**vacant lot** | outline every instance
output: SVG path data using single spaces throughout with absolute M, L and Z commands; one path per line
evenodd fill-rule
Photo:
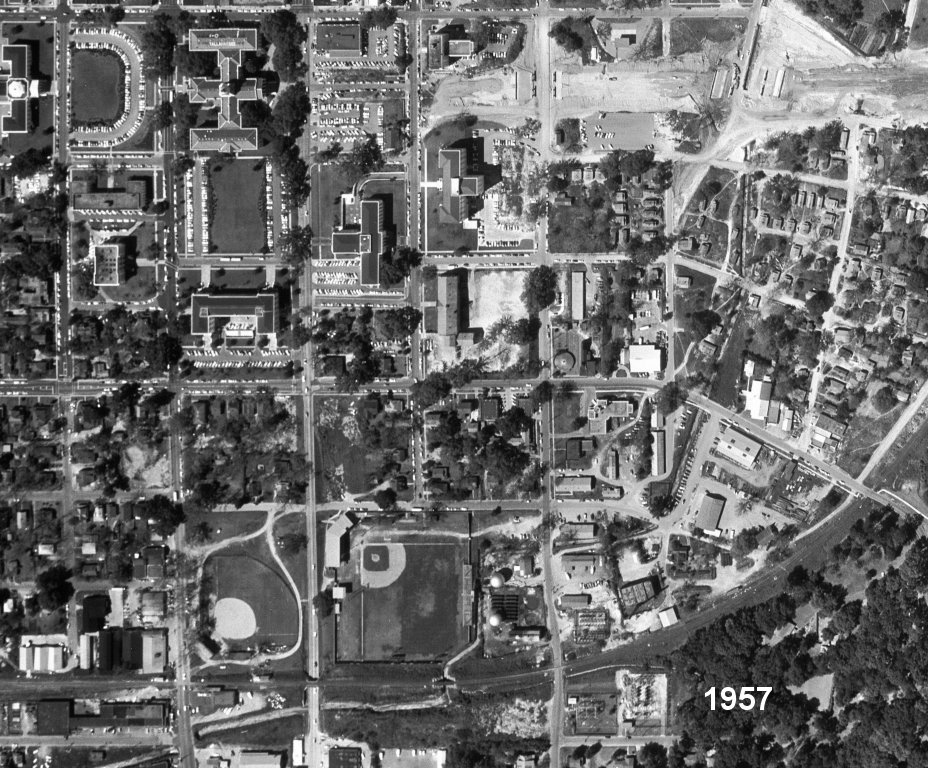
M 71 92 L 73 117 L 75 122 L 81 124 L 114 123 L 124 110 L 124 67 L 118 56 L 108 51 L 78 50 L 72 55 L 72 80 Z
M 467 629 L 462 612 L 464 585 L 463 548 L 456 544 L 408 544 L 368 544 L 351 555 L 360 558 L 362 575 L 370 570 L 370 584 L 353 590 L 344 604 L 339 640 L 339 659 L 374 661 L 401 659 L 412 661 L 433 659 L 448 655 L 467 640 Z M 388 577 L 381 576 L 388 569 L 402 569 Z
M 266 247 L 265 220 L 265 169 L 263 160 L 236 160 L 231 162 L 215 161 L 208 166 L 210 191 L 210 228 L 211 250 L 220 253 L 251 254 L 260 252 Z
M 747 18 L 700 18 L 684 19 L 680 18 L 672 21 L 670 31 L 670 56 L 701 51 L 708 44 L 722 45 L 732 42 L 742 35 L 746 28 Z
M 693 332 L 693 321 L 692 314 L 700 310 L 713 309 L 712 297 L 716 282 L 714 278 L 701 272 L 683 267 L 677 267 L 676 273 L 678 278 L 688 277 L 691 283 L 689 288 L 675 288 L 675 308 L 678 325 L 683 331 L 674 336 L 675 343 L 679 344 L 677 361 L 682 361 L 682 355 L 690 344 L 697 340 Z

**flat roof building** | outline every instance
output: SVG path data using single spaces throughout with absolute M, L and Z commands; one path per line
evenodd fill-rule
M 93 261 L 93 284 L 102 287 L 120 285 L 125 279 L 125 246 L 121 243 L 104 243 L 96 245 L 91 244 L 90 249 Z
M 206 335 L 221 331 L 224 341 L 244 341 L 255 342 L 258 335 L 276 334 L 278 327 L 278 305 L 277 294 L 273 292 L 263 292 L 249 295 L 222 295 L 194 294 L 191 298 L 191 333 L 199 335 Z
M 361 268 L 360 281 L 362 285 L 380 285 L 380 258 L 385 249 L 386 237 L 383 225 L 383 204 L 381 200 L 356 200 L 353 195 L 343 195 L 343 229 L 332 233 L 331 248 L 333 256 L 337 258 L 359 258 Z M 358 227 L 344 228 L 346 220 L 351 216 L 353 208 L 357 208 Z
M 359 57 L 362 53 L 362 31 L 359 23 L 327 22 L 316 24 L 315 48 L 324 54 L 334 57 Z
M 571 309 L 571 319 L 576 322 L 583 321 L 586 317 L 586 272 L 578 270 L 570 273 Z
M 763 446 L 762 443 L 735 429 L 729 427 L 719 438 L 715 451 L 724 458 L 746 469 L 751 469 L 756 461 Z
M 593 491 L 595 487 L 595 478 L 591 475 L 581 475 L 577 476 L 560 476 L 556 478 L 556 489 L 569 493 L 580 493 Z
M 654 344 L 633 344 L 628 347 L 628 361 L 629 371 L 633 374 L 641 374 L 652 375 L 658 373 L 662 370 L 662 350 Z

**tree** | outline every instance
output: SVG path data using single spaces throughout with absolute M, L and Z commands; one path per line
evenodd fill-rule
M 813 318 L 820 319 L 824 313 L 828 311 L 834 304 L 834 296 L 826 290 L 821 290 L 814 293 L 806 302 L 806 307 L 809 313 Z
M 323 150 L 318 150 L 316 155 L 318 162 L 323 163 L 332 161 L 338 159 L 343 149 L 342 145 L 336 141 Z
M 452 390 L 452 384 L 445 373 L 433 371 L 422 380 L 415 383 L 410 391 L 420 407 L 425 408 L 438 402 L 448 396 Z
M 529 272 L 525 279 L 523 288 L 522 299 L 530 316 L 535 316 L 543 309 L 553 304 L 556 298 L 556 291 L 558 283 L 558 274 L 551 266 L 541 265 Z
M 276 156 L 277 165 L 281 176 L 283 187 L 290 200 L 291 206 L 297 206 L 303 203 L 309 195 L 308 166 L 301 156 L 296 146 L 292 146 Z
M 310 260 L 313 232 L 309 226 L 294 225 L 278 240 L 278 245 L 282 262 L 296 274 L 300 274 L 306 262 Z
M 589 19 L 583 20 L 571 17 L 567 17 L 553 24 L 549 33 L 549 37 L 551 38 L 567 52 L 573 52 L 583 50 L 585 43 L 584 35 L 578 30 L 578 26 L 581 30 L 584 24 L 590 26 Z
M 894 408 L 898 403 L 893 387 L 890 385 L 885 385 L 876 392 L 873 397 L 873 404 L 877 411 L 882 414 L 886 413 Z
M 147 75 L 155 77 L 169 77 L 173 75 L 174 67 L 174 54 L 177 43 L 177 37 L 174 25 L 170 16 L 159 11 L 151 17 L 141 32 L 141 45 L 144 68 Z
M 718 313 L 710 309 L 701 309 L 692 313 L 691 318 L 692 327 L 694 335 L 699 339 L 705 338 L 717 326 L 721 324 L 722 318 Z
M 66 605 L 74 594 L 74 587 L 70 580 L 72 576 L 72 571 L 63 565 L 55 565 L 37 575 L 35 582 L 38 598 L 38 602 L 41 608 L 48 611 L 54 611 Z
M 689 394 L 688 389 L 675 380 L 671 380 L 660 389 L 653 397 L 653 402 L 656 409 L 664 415 L 668 415 L 684 404 Z
M 397 285 L 405 280 L 414 268 L 420 266 L 422 259 L 422 252 L 408 246 L 401 246 L 381 256 L 380 263 L 380 279 L 381 287 L 387 288 Z
M 361 18 L 361 26 L 365 29 L 370 29 L 374 27 L 381 29 L 386 29 L 392 26 L 397 20 L 397 10 L 390 5 L 381 2 L 375 9 L 365 12 Z
M 667 768 L 667 749 L 663 745 L 653 742 L 649 742 L 639 749 L 636 756 L 636 764 L 642 768 Z
M 340 161 L 342 168 L 352 184 L 359 180 L 364 176 L 382 169 L 384 162 L 380 147 L 375 136 L 371 135 L 365 140 L 356 142 L 353 148 L 346 154 L 342 154 Z
M 278 134 L 294 138 L 300 134 L 311 109 L 311 102 L 304 83 L 298 82 L 279 92 L 274 104 L 273 113 L 274 128 Z
M 51 160 L 51 149 L 47 148 L 42 150 L 32 147 L 24 151 L 15 154 L 10 163 L 10 170 L 16 178 L 27 178 L 37 173 L 47 170 Z
M 207 51 L 191 51 L 188 46 L 178 46 L 174 51 L 173 57 L 174 65 L 180 75 L 192 78 L 211 78 L 217 74 L 217 59 L 215 53 Z
M 384 340 L 404 340 L 413 334 L 421 321 L 422 315 L 420 311 L 413 306 L 407 306 L 375 311 L 373 321 L 375 335 Z
M 174 111 L 172 103 L 166 101 L 158 104 L 153 111 L 152 116 L 152 125 L 155 130 L 163 130 L 169 127 L 173 124 L 174 116 Z
M 291 82 L 296 80 L 305 73 L 306 69 L 303 59 L 303 45 L 307 38 L 307 31 L 292 11 L 281 9 L 264 16 L 261 23 L 261 34 L 273 45 L 272 64 L 282 81 Z
M 665 516 L 674 509 L 676 505 L 676 501 L 673 495 L 669 494 L 663 494 L 651 498 L 649 504 L 649 510 L 653 516 L 659 518 Z
M 389 510 L 395 507 L 397 499 L 396 491 L 389 487 L 383 489 L 377 490 L 372 497 L 379 507 L 384 510 Z
M 537 404 L 542 404 L 551 402 L 554 394 L 554 386 L 549 380 L 545 379 L 536 385 L 532 393 L 533 401 Z
M 178 526 L 185 521 L 186 517 L 182 505 L 174 502 L 162 495 L 156 495 L 146 502 L 146 512 L 153 521 L 153 530 L 163 537 L 171 536 Z
M 655 164 L 653 150 L 642 149 L 633 151 L 621 150 L 612 151 L 600 161 L 600 170 L 607 179 L 616 180 L 633 176 L 641 176 L 651 169 Z

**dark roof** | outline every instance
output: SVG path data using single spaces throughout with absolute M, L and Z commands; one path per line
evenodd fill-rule
M 342 748 L 332 748 L 329 750 L 328 757 L 329 768 L 361 768 L 362 752 L 360 748 Z
M 104 594 L 94 594 L 84 598 L 82 605 L 80 628 L 81 633 L 98 632 L 104 628 L 106 617 L 111 608 L 109 597 Z
M 361 29 L 359 23 L 321 23 L 316 26 L 316 48 L 326 52 L 361 53 Z
M 70 714 L 71 702 L 66 700 L 47 700 L 38 702 L 36 706 L 36 735 L 43 736 L 47 735 L 60 736 L 67 736 L 70 732 Z

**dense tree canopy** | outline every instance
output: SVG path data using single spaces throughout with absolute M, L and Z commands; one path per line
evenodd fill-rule
M 523 288 L 522 299 L 530 316 L 533 315 L 553 304 L 556 298 L 556 293 L 558 282 L 557 272 L 551 267 L 546 265 L 540 265 L 526 275 Z
M 39 605 L 45 610 L 53 611 L 66 605 L 74 594 L 74 587 L 70 580 L 72 576 L 72 571 L 63 565 L 55 565 L 46 570 L 41 572 L 36 576 L 35 583 Z
M 295 81 L 305 73 L 306 67 L 303 58 L 303 45 L 307 38 L 307 31 L 292 11 L 280 9 L 263 17 L 261 24 L 261 34 L 274 46 L 271 62 L 282 81 L 287 82 Z

